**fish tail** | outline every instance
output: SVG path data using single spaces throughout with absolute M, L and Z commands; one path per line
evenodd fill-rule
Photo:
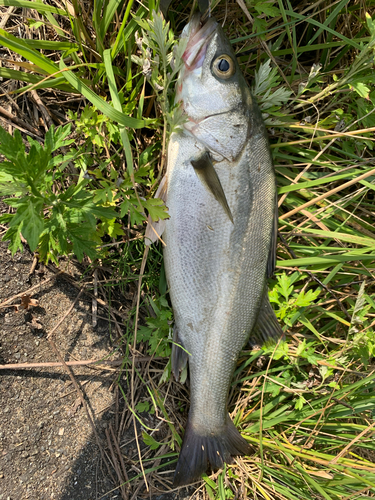
M 223 467 L 225 463 L 232 463 L 232 457 L 240 455 L 249 455 L 251 451 L 251 447 L 241 435 L 236 428 L 228 415 L 226 424 L 219 432 L 203 433 L 193 426 L 189 415 L 182 446 L 174 476 L 173 488 L 193 483 L 201 478 L 202 473 L 206 472 L 209 463 L 212 469 L 216 470 Z

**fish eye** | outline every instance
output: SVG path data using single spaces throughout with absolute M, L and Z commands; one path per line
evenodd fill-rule
M 234 75 L 236 68 L 233 60 L 229 55 L 223 54 L 216 58 L 213 64 L 213 71 L 216 76 L 225 79 L 227 79 Z

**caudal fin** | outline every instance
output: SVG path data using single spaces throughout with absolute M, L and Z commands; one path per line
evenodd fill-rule
M 227 422 L 224 428 L 220 432 L 207 435 L 200 434 L 192 425 L 189 418 L 187 424 L 182 447 L 174 475 L 173 487 L 177 487 L 190 484 L 200 479 L 202 473 L 206 472 L 209 464 L 215 470 L 223 467 L 224 463 L 232 463 L 232 457 L 240 455 L 248 455 L 251 451 L 251 447 L 240 434 L 236 428 L 228 415 Z

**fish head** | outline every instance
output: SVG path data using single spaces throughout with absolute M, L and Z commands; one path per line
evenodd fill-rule
M 187 45 L 183 57 L 184 64 L 180 73 L 177 85 L 177 100 L 181 101 L 188 119 L 184 127 L 206 146 L 209 150 L 230 161 L 235 160 L 244 147 L 248 134 L 248 111 L 251 104 L 251 97 L 249 89 L 241 72 L 231 45 L 219 24 L 212 18 L 203 23 L 200 15 L 196 14 L 184 29 L 181 37 L 187 37 Z

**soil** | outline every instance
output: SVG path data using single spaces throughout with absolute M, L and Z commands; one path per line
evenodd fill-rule
M 118 443 L 126 472 L 130 478 L 140 472 L 132 421 L 121 427 L 123 402 L 116 389 L 117 367 L 102 368 L 82 366 L 70 368 L 83 394 L 101 444 L 101 452 L 81 400 L 65 367 L 55 367 L 0 370 L 0 500 L 48 499 L 61 500 L 91 500 L 125 498 L 150 498 L 154 500 L 172 500 L 188 498 L 193 490 L 185 488 L 169 494 L 173 470 L 163 474 L 164 486 L 150 480 L 151 488 L 147 493 L 142 480 L 135 481 L 132 487 L 122 492 L 116 488 L 121 483 L 113 465 L 115 461 L 111 451 Z M 64 264 L 65 273 L 56 277 L 56 268 L 38 268 L 29 275 L 34 258 L 27 249 L 12 257 L 5 242 L 0 242 L 0 304 L 16 295 L 21 295 L 9 304 L 0 307 L 0 365 L 58 361 L 47 335 L 62 321 L 51 338 L 64 360 L 77 360 L 100 359 L 110 355 L 112 361 L 121 358 L 120 354 L 112 355 L 116 343 L 110 330 L 108 321 L 100 319 L 94 328 L 92 320 L 92 298 L 84 293 L 77 298 L 79 291 L 76 285 L 82 272 L 76 264 Z M 99 307 L 97 315 L 108 318 L 108 312 Z M 14 307 L 22 301 L 28 309 Z M 4 204 L 0 205 L 0 212 L 6 209 Z

